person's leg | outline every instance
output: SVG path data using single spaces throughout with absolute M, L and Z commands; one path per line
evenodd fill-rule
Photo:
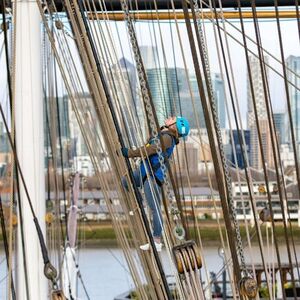
M 136 186 L 138 187 L 142 186 L 141 185 L 140 170 L 139 169 L 134 171 L 133 170 L 133 174 Z M 128 191 L 129 189 L 127 181 L 127 179 L 124 175 L 124 177 L 122 177 L 122 184 L 124 188 Z
M 162 228 L 163 221 L 161 211 L 161 189 L 157 184 L 155 180 L 151 177 L 145 181 L 144 185 L 144 189 L 145 195 L 148 205 L 150 208 L 152 212 L 153 218 L 153 234 L 154 240 L 159 244 L 161 240 Z M 152 184 L 151 185 L 150 187 L 150 180 Z

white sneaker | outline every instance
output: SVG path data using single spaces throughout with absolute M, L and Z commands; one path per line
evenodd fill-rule
M 141 244 L 140 249 L 144 251 L 148 251 L 150 248 L 150 244 L 148 243 L 143 245 L 142 246 Z M 162 243 L 158 243 L 154 242 L 155 244 L 155 245 L 157 252 L 161 252 L 162 248 Z

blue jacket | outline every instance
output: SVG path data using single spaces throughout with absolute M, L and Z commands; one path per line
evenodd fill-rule
M 146 157 L 145 162 L 142 162 L 140 168 L 141 175 L 143 179 L 143 183 L 146 179 L 147 174 L 146 169 L 147 167 L 150 176 L 152 176 L 152 171 L 154 174 L 154 176 L 156 180 L 159 185 L 162 185 L 164 180 L 163 172 L 161 168 L 161 165 L 159 161 L 159 157 L 157 153 L 150 155 L 147 159 Z M 170 158 L 173 152 L 175 145 L 177 144 L 175 136 L 171 134 L 167 131 L 163 131 L 159 134 L 163 135 L 168 134 L 172 139 L 172 143 L 170 147 L 169 147 L 162 153 L 164 157 L 166 164 L 166 159 Z M 148 142 L 149 146 L 150 145 L 154 144 L 154 138 L 151 138 Z M 151 168 L 149 165 L 149 160 L 150 162 Z

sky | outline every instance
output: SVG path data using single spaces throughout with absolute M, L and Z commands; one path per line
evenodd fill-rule
M 164 49 L 168 67 L 175 67 L 173 55 L 176 55 L 176 67 L 184 67 L 182 55 L 182 51 L 186 60 L 189 71 L 193 73 L 193 64 L 186 27 L 183 21 L 178 21 L 179 33 L 176 30 L 175 22 L 162 21 L 161 23 L 140 21 L 135 23 L 135 27 L 139 45 L 142 46 L 158 46 L 161 61 L 163 61 L 163 53 L 162 49 Z M 231 37 L 227 37 L 230 50 L 230 56 L 233 67 L 237 93 L 244 122 L 245 121 L 247 109 L 247 77 L 244 49 L 239 45 Z M 300 51 L 298 31 L 296 20 L 286 19 L 281 19 L 281 25 L 285 58 L 291 55 L 300 56 Z M 107 24 L 110 29 L 111 37 L 115 44 L 119 59 L 124 55 L 128 60 L 133 61 L 131 49 L 127 33 L 125 22 L 108 22 Z M 280 53 L 278 39 L 277 25 L 275 20 L 260 20 L 259 24 L 261 33 L 263 47 L 268 51 L 280 59 Z M 284 88 L 282 79 L 270 71 L 270 86 L 272 102 L 274 106 L 274 111 L 284 111 L 286 101 L 284 94 Z M 213 73 L 220 73 L 220 66 L 218 60 L 218 54 L 215 40 L 214 29 L 210 21 L 205 21 L 204 26 L 206 35 L 211 71 Z M 5 86 L 6 78 L 6 73 L 4 57 L 4 50 L 0 58 L 0 101 L 3 103 L 7 97 L 7 90 Z M 242 42 L 242 36 L 231 25 L 241 28 L 238 20 L 229 20 L 226 24 L 226 31 Z M 245 27 L 247 35 L 255 40 L 254 26 L 252 21 L 246 20 Z M 270 64 L 282 73 L 281 66 L 271 59 Z M 253 43 L 249 43 L 247 47 L 257 53 L 257 48 Z M 3 43 L 3 34 L 0 33 L 0 53 Z M 183 49 L 181 50 L 179 41 L 179 34 L 182 41 Z
M 161 59 L 163 62 L 163 45 L 165 50 L 168 67 L 174 67 L 173 52 L 175 52 L 177 67 L 184 67 L 178 36 L 174 21 L 170 26 L 169 22 L 161 22 L 159 27 L 157 22 L 148 22 L 142 21 L 135 24 L 139 45 L 158 46 Z M 247 108 L 247 77 L 245 56 L 243 47 L 230 37 L 228 37 L 229 50 L 233 67 L 238 97 L 244 122 L 245 124 Z M 281 19 L 280 23 L 284 48 L 284 54 L 285 58 L 291 55 L 300 56 L 299 39 L 296 20 L 286 19 Z M 260 20 L 259 24 L 263 48 L 280 60 L 281 57 L 280 52 L 277 25 L 276 20 L 268 20 Z M 274 112 L 280 111 L 284 111 L 286 104 L 283 81 L 280 77 L 270 70 L 270 89 Z M 130 51 L 130 46 L 128 42 L 125 24 L 111 22 L 110 24 L 120 57 L 123 51 L 125 57 L 133 61 L 132 55 Z M 215 40 L 214 29 L 210 21 L 206 21 L 204 25 L 206 35 L 211 71 L 213 73 L 220 73 L 220 68 Z M 184 50 L 184 55 L 187 62 L 188 69 L 193 73 L 193 63 L 185 24 L 182 21 L 178 24 Z M 238 20 L 230 20 L 225 24 L 226 31 L 242 42 L 242 36 L 230 24 L 236 27 L 241 28 Z M 255 32 L 253 22 L 248 20 L 245 23 L 246 34 L 250 37 L 255 40 Z M 282 67 L 274 59 L 269 59 L 270 65 L 282 74 Z M 248 46 L 250 50 L 257 54 L 257 46 L 249 41 Z M 122 42 L 122 49 L 118 41 L 117 30 Z M 172 28 L 172 35 L 169 29 Z

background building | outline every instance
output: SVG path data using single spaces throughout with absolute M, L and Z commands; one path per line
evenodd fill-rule
M 245 163 L 243 155 L 243 149 L 241 144 L 240 143 L 240 139 L 242 139 L 241 133 L 242 135 L 242 132 L 244 136 L 245 144 L 246 144 L 244 150 L 246 153 L 249 160 L 250 152 L 250 131 L 248 130 L 243 130 L 243 132 L 236 130 L 233 130 L 232 133 L 233 138 L 233 142 L 231 141 L 232 148 L 234 144 L 234 146 L 236 155 L 236 159 L 237 167 L 242 169 L 245 168 Z M 234 152 L 232 151 L 230 156 L 230 160 L 233 165 L 235 165 Z
M 226 128 L 226 118 L 227 116 L 225 106 L 225 91 L 224 82 L 222 79 L 221 74 L 217 73 L 213 75 L 212 82 L 213 90 L 216 103 L 216 107 L 217 109 L 219 122 L 222 129 Z
M 273 113 L 274 120 L 274 124 L 276 132 L 277 138 L 279 145 L 283 144 L 285 139 L 285 115 L 283 112 Z
M 273 167 L 274 164 L 271 146 L 271 136 L 269 131 L 265 101 L 263 85 L 259 60 L 255 56 L 250 56 L 251 75 L 253 86 L 254 94 L 252 96 L 250 82 L 248 77 L 247 82 L 247 91 L 248 111 L 247 118 L 248 124 L 248 128 L 250 131 L 250 165 L 257 169 L 262 169 L 262 160 L 259 142 L 256 122 L 254 109 L 253 104 L 253 100 L 255 100 L 259 124 L 261 131 L 262 142 L 263 152 L 265 156 L 265 160 L 269 167 Z M 266 71 L 267 73 L 267 78 L 269 75 L 267 67 Z M 268 61 L 267 57 L 264 57 L 265 61 Z
M 299 145 L 300 141 L 300 92 L 293 86 L 289 83 L 289 94 L 290 102 L 291 106 L 292 118 L 294 129 L 295 138 L 297 142 L 297 148 L 298 157 L 300 154 L 300 149 Z M 300 72 L 300 56 L 294 56 L 290 55 L 286 60 L 286 64 L 288 68 L 287 71 L 287 79 L 292 83 L 297 86 L 299 86 L 300 80 L 298 76 Z M 290 124 L 288 115 L 288 111 L 286 111 L 286 135 L 287 140 L 286 142 L 290 143 L 291 141 Z

